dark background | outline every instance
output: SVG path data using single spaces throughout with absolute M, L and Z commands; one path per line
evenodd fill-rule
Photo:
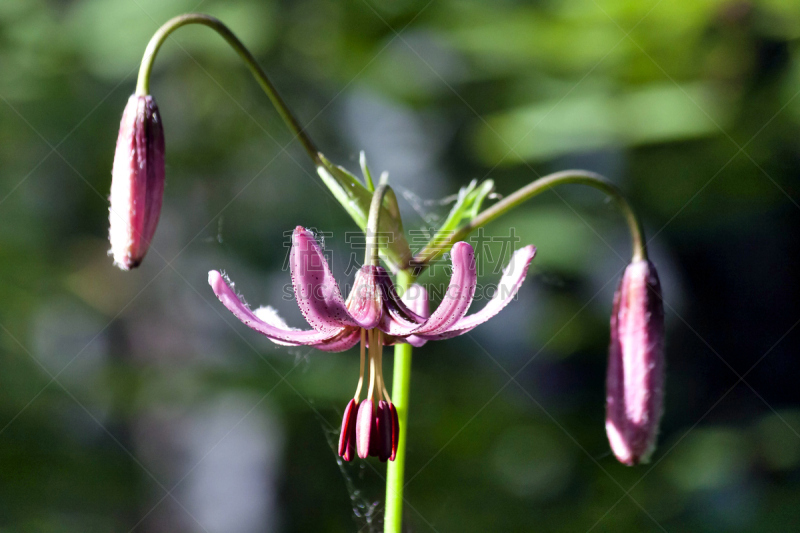
M 510 227 L 540 250 L 517 302 L 469 335 L 415 351 L 409 431 L 406 518 L 408 531 L 794 531 L 800 518 L 800 441 L 798 264 L 800 103 L 800 3 L 789 1 L 674 1 L 484 2 L 456 0 L 332 1 L 4 0 L 0 8 L 0 530 L 12 532 L 147 532 L 380 531 L 384 466 L 357 462 L 340 468 L 330 445 L 357 379 L 358 353 L 328 354 L 279 348 L 239 323 L 217 302 L 205 280 L 209 269 L 225 269 L 253 305 L 272 303 L 296 327 L 303 319 L 283 295 L 286 233 L 298 224 L 328 232 L 334 272 L 344 285 L 350 250 L 344 234 L 357 228 L 324 188 L 304 154 L 233 52 L 207 28 L 186 27 L 164 44 L 150 85 L 163 113 L 167 146 L 167 183 L 160 227 L 144 266 L 128 274 L 115 269 L 106 254 L 110 171 L 119 120 L 149 36 L 170 16 L 197 9 L 223 19 L 253 51 L 326 156 L 356 172 L 364 149 L 375 174 L 386 169 L 401 200 L 407 231 L 435 227 L 450 208 L 443 200 L 472 179 L 492 178 L 503 195 L 552 170 L 587 167 L 616 181 L 642 217 L 663 284 L 667 319 L 667 396 L 659 446 L 650 465 L 625 468 L 610 455 L 603 424 L 605 363 L 612 292 L 631 250 L 623 220 L 600 193 L 571 185 L 543 195 L 488 228 L 487 235 L 506 235 Z M 497 281 L 490 268 L 482 283 Z

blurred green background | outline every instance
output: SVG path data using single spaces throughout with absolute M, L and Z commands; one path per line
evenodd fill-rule
M 150 85 L 163 115 L 167 146 L 167 185 L 160 227 L 144 266 L 129 274 L 118 271 L 106 254 L 110 171 L 119 120 L 149 36 L 170 17 L 194 9 L 222 18 L 252 50 L 326 156 L 355 171 L 363 148 L 375 173 L 388 169 L 404 210 L 406 230 L 426 231 L 447 215 L 447 197 L 472 179 L 492 178 L 503 195 L 548 172 L 582 167 L 605 174 L 624 190 L 644 221 L 663 284 L 667 315 L 667 397 L 659 447 L 650 465 L 628 469 L 611 457 L 604 431 L 604 373 L 612 292 L 631 252 L 620 215 L 596 192 L 570 186 L 546 194 L 488 228 L 488 235 L 505 235 L 510 227 L 540 250 L 517 302 L 469 336 L 427 345 L 415 353 L 409 430 L 406 523 L 408 531 L 791 531 L 800 528 L 799 287 L 800 3 L 793 1 L 431 1 L 3 0 L 0 11 L 0 532 L 233 532 L 380 531 L 384 467 L 378 463 L 338 465 L 331 445 L 358 374 L 357 353 L 327 354 L 279 348 L 242 325 L 217 302 L 206 282 L 208 269 L 225 269 L 253 305 L 273 303 L 293 326 L 303 322 L 292 301 L 284 301 L 286 233 L 298 224 L 328 232 L 334 272 L 343 284 L 351 250 L 344 233 L 357 229 L 331 196 L 235 54 L 207 28 L 185 27 L 164 45 Z

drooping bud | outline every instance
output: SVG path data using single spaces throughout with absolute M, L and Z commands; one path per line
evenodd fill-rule
M 371 455 L 375 455 L 377 440 L 377 434 L 376 419 L 373 410 L 373 402 L 370 398 L 361 402 L 358 411 L 356 427 L 356 443 L 358 456 L 363 459 Z
M 645 259 L 628 264 L 615 295 L 611 320 L 611 336 L 607 380 L 606 430 L 612 450 L 619 461 L 630 466 L 647 461 L 654 450 L 663 406 L 664 382 L 664 315 L 660 283 L 654 265 Z
M 124 271 L 139 266 L 148 249 L 159 219 L 163 196 L 165 172 L 164 159 L 164 140 L 161 116 L 152 96 L 134 94 L 129 98 L 121 120 L 113 166 L 109 218 L 110 226 L 109 237 L 114 263 Z
M 344 413 L 339 442 L 338 453 L 344 460 L 349 462 L 355 457 L 356 451 L 356 426 L 358 411 L 358 404 L 355 399 L 351 399 L 346 408 Z
M 388 401 L 383 400 L 378 403 L 376 415 L 377 441 L 377 456 L 382 463 L 386 461 L 392 456 L 392 433 L 393 425 L 391 412 Z
M 399 439 L 399 419 L 397 411 L 393 403 L 389 403 L 390 412 L 392 421 L 391 454 L 389 460 L 394 461 L 396 457 Z

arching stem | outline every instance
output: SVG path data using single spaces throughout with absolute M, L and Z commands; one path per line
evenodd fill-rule
M 365 231 L 366 239 L 365 264 L 375 265 L 379 265 L 379 252 L 378 231 L 383 200 L 384 196 L 392 189 L 386 184 L 382 184 L 377 188 L 373 194 L 370 206 L 367 224 Z
M 191 24 L 198 24 L 206 26 L 217 32 L 236 52 L 244 62 L 275 107 L 281 117 L 295 136 L 299 139 L 305 150 L 316 166 L 321 164 L 318 154 L 318 150 L 289 109 L 265 73 L 251 53 L 229 28 L 216 18 L 203 14 L 189 13 L 172 18 L 158 29 L 149 42 L 144 54 L 140 68 L 137 82 L 136 95 L 147 95 L 150 91 L 149 85 L 151 72 L 155 58 L 160 48 L 171 33 L 183 26 Z
M 417 273 L 421 272 L 432 261 L 451 248 L 454 243 L 462 240 L 474 230 L 491 222 L 528 200 L 553 187 L 565 184 L 582 184 L 595 188 L 605 193 L 613 199 L 625 218 L 632 240 L 632 261 L 647 259 L 647 252 L 641 224 L 630 205 L 616 186 L 601 175 L 591 172 L 579 170 L 567 170 L 543 177 L 518 190 L 479 214 L 466 225 L 437 241 L 429 243 L 413 260 Z

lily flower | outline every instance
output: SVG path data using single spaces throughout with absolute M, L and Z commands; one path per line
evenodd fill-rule
M 464 334 L 496 315 L 513 299 L 524 280 L 536 249 L 532 246 L 527 246 L 515 252 L 501 279 L 495 295 L 482 310 L 469 316 L 464 316 L 473 300 L 477 278 L 472 245 L 462 241 L 455 244 L 451 252 L 453 272 L 444 300 L 431 316 L 422 316 L 408 306 L 427 307 L 427 292 L 418 284 L 413 285 L 407 290 L 408 303 L 399 297 L 392 281 L 385 269 L 379 266 L 365 265 L 356 274 L 353 288 L 346 301 L 342 297 L 340 291 L 318 244 L 310 231 L 298 226 L 293 233 L 290 266 L 296 299 L 302 313 L 313 330 L 301 330 L 287 326 L 272 307 L 262 307 L 254 311 L 236 295 L 229 279 L 216 270 L 209 273 L 209 283 L 219 299 L 240 321 L 277 344 L 291 346 L 310 346 L 323 351 L 338 352 L 352 348 L 359 342 L 362 331 L 375 330 L 376 341 L 389 346 L 403 341 L 418 345 L 430 340 L 440 340 Z
M 428 314 L 427 293 L 420 285 L 412 285 L 400 299 L 388 273 L 379 265 L 365 265 L 357 272 L 351 292 L 344 300 L 320 248 L 310 231 L 298 226 L 293 233 L 290 265 L 295 296 L 304 317 L 312 329 L 301 330 L 289 327 L 270 306 L 253 311 L 237 296 L 230 281 L 218 271 L 209 272 L 209 283 L 220 301 L 243 323 L 278 344 L 292 346 L 309 346 L 323 351 L 340 352 L 361 344 L 361 375 L 356 393 L 346 408 L 338 453 L 346 460 L 352 459 L 354 447 L 362 459 L 372 454 L 382 460 L 393 459 L 396 452 L 398 427 L 396 412 L 383 382 L 381 365 L 383 346 L 406 342 L 418 347 L 428 341 L 446 339 L 466 333 L 496 315 L 513 299 L 524 280 L 536 249 L 532 246 L 527 246 L 515 252 L 504 271 L 494 297 L 478 312 L 465 317 L 474 297 L 477 281 L 473 247 L 465 242 L 456 242 L 451 251 L 453 273 L 443 300 L 432 314 Z M 370 381 L 366 400 L 358 404 L 364 380 L 364 358 L 368 348 Z

